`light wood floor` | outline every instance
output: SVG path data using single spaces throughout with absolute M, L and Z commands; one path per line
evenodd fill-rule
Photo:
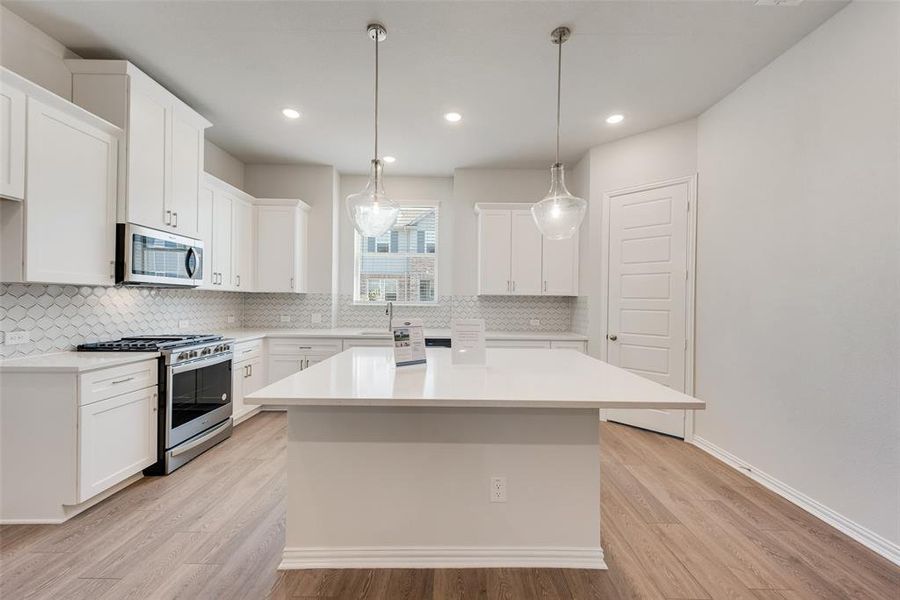
M 4 600 L 36 598 L 126 599 L 130 598 L 243 599 L 283 598 L 454 599 L 623 599 L 627 598 L 787 600 L 806 599 L 900 599 L 900 569 L 695 448 L 677 440 L 613 424 L 601 424 L 604 487 L 602 493 L 603 543 L 609 568 L 606 572 L 545 569 L 458 570 L 382 570 L 276 572 L 284 537 L 285 478 L 285 415 L 265 412 L 239 426 L 232 438 L 168 477 L 146 478 L 65 524 L 54 526 L 5 526 L 0 529 L 0 598 Z

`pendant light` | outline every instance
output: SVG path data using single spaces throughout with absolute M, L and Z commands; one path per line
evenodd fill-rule
M 551 187 L 543 199 L 532 206 L 531 211 L 535 222 L 545 239 L 558 240 L 571 238 L 577 231 L 586 213 L 587 203 L 584 199 L 573 195 L 567 190 L 564 180 L 564 167 L 559 158 L 562 51 L 562 45 L 569 39 L 571 32 L 568 27 L 557 27 L 551 34 L 551 41 L 558 46 L 557 110 L 556 135 L 556 161 L 551 168 Z
M 397 221 L 400 210 L 396 202 L 388 198 L 384 191 L 382 174 L 383 166 L 378 154 L 378 121 L 379 43 L 386 39 L 386 29 L 380 24 L 374 23 L 367 26 L 368 36 L 375 42 L 374 124 L 374 157 L 371 162 L 368 182 L 361 192 L 347 196 L 346 205 L 351 222 L 360 235 L 367 237 L 378 237 L 389 231 Z

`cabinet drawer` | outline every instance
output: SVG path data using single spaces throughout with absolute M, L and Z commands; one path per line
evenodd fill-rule
M 551 341 L 550 347 L 554 349 L 561 348 L 567 348 L 574 349 L 582 353 L 586 353 L 586 341 L 570 340 L 564 341 Z
M 311 353 L 320 354 L 335 354 L 342 351 L 342 343 L 340 339 L 320 338 L 280 338 L 267 340 L 268 346 L 268 350 L 271 355 L 306 355 Z
M 126 393 L 157 385 L 158 379 L 158 363 L 155 359 L 125 365 L 86 373 L 80 377 L 80 383 L 79 406 L 83 406 L 99 401 Z
M 234 350 L 234 356 L 233 360 L 235 364 L 261 357 L 263 352 L 263 340 L 260 339 L 236 344 Z
M 488 340 L 485 345 L 489 348 L 545 348 L 549 349 L 551 346 L 549 341 L 531 340 Z

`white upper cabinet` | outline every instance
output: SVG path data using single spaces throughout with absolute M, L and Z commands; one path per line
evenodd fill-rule
M 16 89 L 26 95 L 27 133 L 25 143 L 26 193 L 22 202 L 0 201 L 0 261 L 0 279 L 7 281 L 94 285 L 114 285 L 115 229 L 119 146 L 122 134 L 120 129 L 40 87 L 4 70 L 1 75 L 4 91 Z
M 199 208 L 198 199 L 203 163 L 203 131 L 212 124 L 127 61 L 70 59 L 65 62 L 73 74 L 73 102 L 125 129 L 125 143 L 120 152 L 120 194 L 118 220 L 174 232 L 191 237 L 199 237 Z
M 512 224 L 511 229 L 511 252 L 510 277 L 512 285 L 511 294 L 516 295 L 540 295 L 542 291 L 542 236 L 533 219 L 530 210 L 513 210 L 510 216 Z
M 248 201 L 241 199 L 235 199 L 233 207 L 233 255 L 232 260 L 233 266 L 232 281 L 234 289 L 241 291 L 254 291 L 254 238 L 254 212 L 253 207 Z
M 559 296 L 572 295 L 578 295 L 578 234 L 569 239 L 559 240 L 552 240 L 544 239 L 542 249 L 542 269 L 543 279 L 542 294 L 547 295 L 555 295 Z
M 198 210 L 199 237 L 204 243 L 205 267 L 202 288 L 207 289 L 237 291 L 255 291 L 255 232 L 254 197 L 209 174 L 204 174 L 200 187 Z
M 300 200 L 258 199 L 256 209 L 257 213 L 256 248 L 256 291 L 265 292 L 287 292 L 302 293 L 307 291 L 308 215 L 309 206 Z
M 570 296 L 577 295 L 578 263 L 578 235 L 569 240 L 553 241 L 544 239 L 534 222 L 528 204 L 510 204 L 488 203 L 475 205 L 478 222 L 478 294 L 483 295 L 539 295 Z
M 24 199 L 25 190 L 26 114 L 26 93 L 14 84 L 13 78 L 6 76 L 6 70 L 0 82 L 0 197 L 18 200 Z
M 512 286 L 510 271 L 511 257 L 511 213 L 507 210 L 484 210 L 479 213 L 478 222 L 479 294 L 511 294 Z

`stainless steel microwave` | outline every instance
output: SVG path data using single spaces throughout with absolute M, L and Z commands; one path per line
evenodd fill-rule
M 195 287 L 203 284 L 204 252 L 203 241 L 167 232 L 128 223 L 118 223 L 117 227 L 116 258 L 116 281 L 121 284 L 166 287 Z

